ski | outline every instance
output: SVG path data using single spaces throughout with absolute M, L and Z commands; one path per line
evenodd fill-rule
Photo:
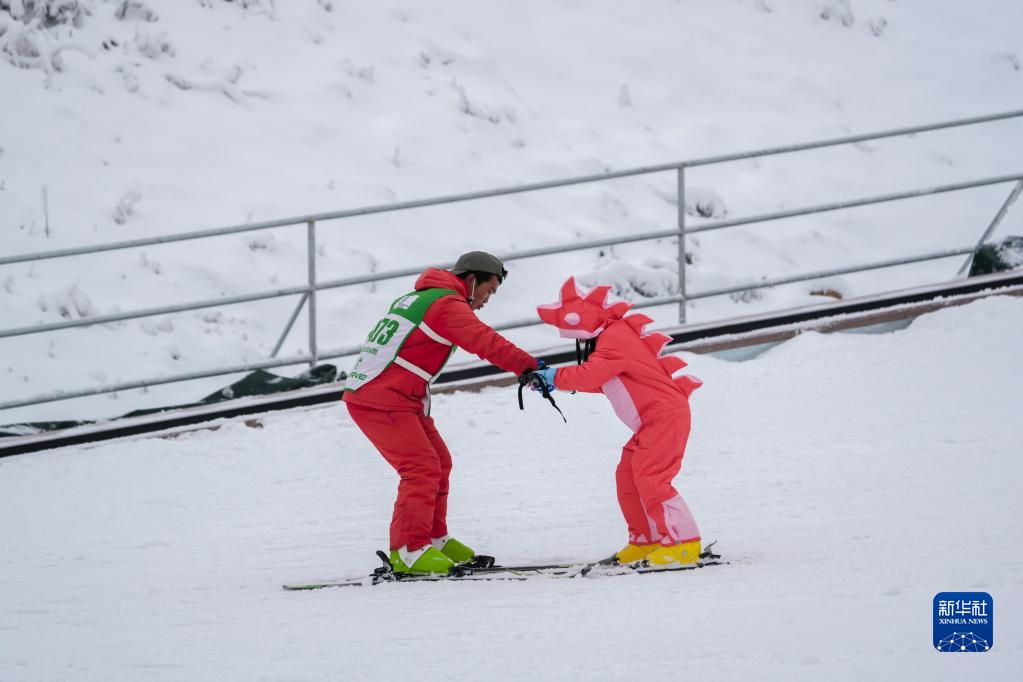
M 538 571 L 564 569 L 571 569 L 585 567 L 606 567 L 610 566 L 617 567 L 621 566 L 618 561 L 616 555 L 594 562 L 581 562 L 522 565 L 495 565 L 471 566 L 475 573 L 491 571 L 495 572 L 506 571 Z M 717 539 L 706 545 L 700 555 L 699 559 L 704 562 L 720 559 L 721 555 L 714 552 L 713 548 L 717 544 Z M 635 567 L 642 562 L 636 562 L 628 566 Z
M 496 567 L 460 574 L 437 575 L 433 574 L 396 574 L 392 573 L 309 583 L 285 584 L 283 589 L 291 591 L 311 590 L 335 587 L 373 586 L 385 583 L 430 582 L 511 581 L 523 581 L 536 578 L 561 579 L 606 577 L 625 575 L 644 575 L 691 570 L 729 563 L 724 561 L 700 559 L 697 563 L 664 567 L 634 566 L 628 565 L 618 566 L 587 563 L 589 564 L 564 565 L 552 568 L 520 567 Z
M 431 582 L 508 581 L 521 581 L 537 578 L 562 579 L 604 577 L 624 575 L 644 575 L 692 570 L 709 566 L 728 564 L 712 551 L 713 541 L 706 548 L 697 562 L 683 565 L 652 566 L 643 561 L 625 565 L 618 565 L 613 557 L 595 562 L 586 562 L 522 565 L 495 565 L 491 557 L 482 557 L 472 563 L 459 566 L 446 575 L 432 574 L 398 574 L 393 572 L 384 552 L 377 553 L 385 565 L 365 576 L 306 583 L 284 584 L 283 589 L 291 591 L 313 590 L 334 587 L 372 586 L 384 583 Z

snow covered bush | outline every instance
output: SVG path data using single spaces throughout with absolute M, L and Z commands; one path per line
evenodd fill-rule
M 839 21 L 844 26 L 852 26 L 855 22 L 850 0 L 825 0 L 819 4 L 819 15 L 821 19 L 826 21 L 831 20 Z
M 249 238 L 246 240 L 248 248 L 254 252 L 264 251 L 272 253 L 279 251 L 278 242 L 272 233 L 262 233 Z
M 63 70 L 60 52 L 71 49 L 90 54 L 89 49 L 68 39 L 73 31 L 82 27 L 86 16 L 91 15 L 94 7 L 92 0 L 0 0 L 0 53 L 7 62 L 19 68 L 38 68 L 48 72 Z M 58 34 L 56 29 L 64 29 Z
M 142 200 L 142 193 L 135 189 L 128 189 L 118 201 L 113 210 L 112 215 L 113 221 L 119 225 L 124 225 L 129 217 L 134 214 L 136 205 Z
M 623 299 L 631 301 L 675 295 L 679 294 L 678 277 L 678 267 L 675 261 L 656 258 L 647 258 L 639 265 L 607 256 L 594 271 L 578 275 L 575 280 L 584 287 L 593 287 L 599 285 L 611 285 L 613 294 Z
M 763 298 L 763 292 L 759 289 L 748 289 L 742 291 L 730 293 L 729 296 L 735 303 L 750 303 L 762 300 Z
M 76 28 L 81 28 L 83 17 L 91 13 L 93 6 L 93 2 L 86 0 L 0 0 L 0 11 L 5 11 L 10 17 L 27 25 L 37 22 L 44 28 L 50 28 L 58 25 L 71 24 Z
M 40 311 L 45 313 L 50 312 L 51 309 L 64 319 L 80 319 L 94 316 L 98 314 L 98 310 L 86 292 L 82 290 L 76 282 L 70 286 L 57 292 L 49 294 L 40 294 L 37 300 L 37 305 Z
M 139 0 L 124 0 L 115 12 L 115 17 L 120 20 L 154 22 L 159 18 L 156 12 Z
M 276 4 L 275 0 L 222 0 L 225 2 L 233 4 L 245 10 L 252 10 L 256 12 L 265 14 L 271 18 L 275 18 Z M 200 4 L 205 7 L 212 7 L 214 0 L 199 0 Z
M 714 190 L 709 188 L 696 186 L 687 186 L 685 192 L 686 215 L 705 218 L 725 218 L 728 214 L 728 209 L 722 197 Z M 670 204 L 677 205 L 678 195 L 674 187 L 668 188 L 662 186 L 654 185 L 653 190 L 658 197 Z
M 133 37 L 131 41 L 131 49 L 146 58 L 154 60 L 162 56 L 174 56 L 175 52 L 174 48 L 166 34 L 162 33 L 158 34 L 150 34 L 139 30 Z

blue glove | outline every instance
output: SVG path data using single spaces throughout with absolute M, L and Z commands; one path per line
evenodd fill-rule
M 537 369 L 534 370 L 534 375 L 541 377 L 545 384 L 548 392 L 552 392 L 557 390 L 554 384 L 554 380 L 556 369 L 548 367 L 541 361 L 539 361 Z M 531 390 L 537 390 L 535 386 L 531 384 Z

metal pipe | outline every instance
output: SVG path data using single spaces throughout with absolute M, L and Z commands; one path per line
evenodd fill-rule
M 303 294 L 291 315 L 284 329 L 278 339 L 271 353 L 270 357 L 275 358 L 294 324 L 309 295 L 308 291 Z
M 823 271 L 745 284 L 737 286 L 691 293 L 686 295 L 686 300 L 706 298 L 751 290 L 816 279 L 824 277 L 896 266 L 911 263 L 950 257 L 969 252 L 969 247 L 926 254 L 912 257 L 882 261 L 827 271 Z M 680 294 L 670 296 L 660 297 L 635 303 L 632 309 L 640 309 L 678 303 L 684 299 Z M 495 330 L 507 330 L 540 324 L 539 319 L 532 317 L 512 321 L 493 326 Z M 358 352 L 357 346 L 352 352 Z
M 308 290 L 309 308 L 308 312 L 309 326 L 309 341 L 310 367 L 315 367 L 317 362 L 317 318 L 316 293 L 317 289 L 316 274 L 316 246 L 315 221 L 309 221 L 307 228 L 308 274 Z
M 751 224 L 860 206 L 996 184 L 1023 179 L 1023 173 L 893 194 L 822 205 L 705 224 L 700 226 L 685 228 L 688 234 L 747 224 Z M 256 293 L 95 317 L 28 327 L 0 330 L 0 338 L 79 327 L 137 318 L 247 302 L 309 292 L 309 285 L 305 285 Z M 582 250 L 615 244 L 679 236 L 679 229 L 672 229 L 621 236 L 526 250 L 500 255 L 506 261 Z M 322 282 L 315 285 L 316 291 L 418 274 L 432 263 L 412 267 Z M 452 262 L 437 267 L 451 267 Z
M 361 344 L 352 346 L 321 350 L 318 357 L 319 361 L 348 357 L 357 355 L 363 346 Z
M 495 254 L 504 261 L 509 261 L 568 252 L 645 240 L 678 236 L 678 229 L 671 229 L 598 239 L 513 252 Z M 419 274 L 427 267 L 449 268 L 453 266 L 453 262 L 439 264 L 431 263 L 400 269 L 321 282 L 317 288 L 320 290 L 378 281 Z
M 521 259 L 624 243 L 676 236 L 679 240 L 679 295 L 639 302 L 637 309 L 673 303 L 680 303 L 680 321 L 685 322 L 685 301 L 843 274 L 974 253 L 998 225 L 1023 189 L 1022 174 L 798 209 L 705 224 L 688 229 L 685 222 L 684 168 L 793 152 L 1014 118 L 1023 116 L 1022 110 L 992 115 L 740 153 L 622 170 L 516 186 L 283 219 L 31 254 L 0 257 L 2 265 L 191 240 L 308 223 L 309 279 L 307 285 L 256 293 L 75 320 L 0 331 L 0 338 L 108 323 L 137 318 L 268 299 L 298 294 L 303 295 L 273 352 L 275 357 L 307 298 L 310 302 L 310 354 L 114 385 L 108 387 L 59 392 L 25 400 L 0 403 L 0 409 L 227 374 L 249 370 L 310 362 L 314 366 L 318 359 L 315 291 L 419 273 L 425 266 L 317 283 L 315 268 L 315 222 L 529 192 L 674 170 L 678 173 L 678 228 L 516 252 L 502 256 L 506 260 Z M 685 234 L 755 223 L 996 184 L 1016 180 L 1016 186 L 975 248 L 953 250 L 789 277 L 689 294 L 685 287 Z M 343 357 L 358 353 L 359 346 L 331 350 L 321 358 Z M 497 326 L 502 329 L 539 324 L 534 318 Z
M 715 230 L 733 226 L 766 222 L 787 218 L 898 200 L 996 184 L 1023 179 L 1023 173 L 1015 175 L 1002 176 L 976 181 L 953 184 L 900 193 L 801 208 L 788 211 L 757 215 L 733 220 L 719 221 L 685 229 L 686 234 Z M 518 251 L 512 253 L 498 254 L 502 260 L 507 261 L 589 249 L 616 244 L 679 236 L 679 228 L 646 232 L 628 235 Z M 430 264 L 401 269 L 328 281 L 319 284 L 319 289 L 333 288 L 418 274 Z M 447 263 L 436 267 L 450 267 L 454 263 Z
M 303 223 L 332 220 L 419 208 L 561 187 L 673 170 L 681 166 L 676 162 L 564 179 L 446 196 L 441 197 L 378 205 L 278 220 L 146 238 L 82 247 L 0 257 L 0 265 L 87 254 L 226 235 L 235 233 L 296 225 Z
M 145 317 L 255 301 L 299 294 L 307 292 L 307 286 L 297 286 L 256 293 L 160 307 L 139 310 L 130 312 L 102 315 L 76 320 L 25 327 L 0 330 L 0 338 L 17 336 L 71 328 L 89 326 Z
M 18 400 L 8 401 L 0 403 L 0 410 L 76 398 L 85 397 L 170 383 L 200 379 L 248 371 L 306 363 L 309 359 L 308 355 L 303 355 L 280 359 L 242 364 L 216 369 L 119 383 L 108 386 L 86 389 L 59 391 Z
M 899 136 L 950 128 L 972 125 L 1023 116 L 1023 109 L 996 114 L 962 119 L 953 121 L 894 129 L 875 133 L 839 137 L 817 142 L 803 143 L 763 149 L 755 151 L 708 157 L 685 162 L 685 167 L 693 167 L 794 152 Z
M 825 271 L 809 273 L 776 279 L 767 279 L 738 286 L 731 286 L 686 294 L 685 300 L 706 299 L 720 295 L 776 286 L 826 277 L 891 267 L 907 264 L 953 257 L 970 252 L 970 248 L 966 247 L 919 256 L 865 264 Z M 633 304 L 633 310 L 644 308 L 654 308 L 682 302 L 682 295 L 670 295 Z M 493 325 L 498 331 L 532 326 L 541 322 L 534 317 Z M 357 347 L 352 352 L 359 352 Z
M 4 265 L 25 262 L 96 253 L 207 238 L 298 224 L 296 220 L 290 218 L 265 222 L 253 223 L 152 237 L 135 239 L 88 246 L 54 250 L 29 254 L 21 254 L 13 256 L 0 257 L 0 265 Z
M 679 168 L 677 174 L 677 204 L 678 236 L 678 279 L 680 300 L 679 305 L 679 324 L 684 324 L 686 320 L 686 254 L 685 247 L 686 225 L 686 204 L 684 168 Z
M 533 326 L 541 324 L 540 320 L 535 316 L 527 318 L 523 318 L 506 322 L 493 326 L 493 330 L 502 331 Z M 632 309 L 640 309 L 678 303 L 682 301 L 682 297 L 678 295 L 674 295 L 666 297 L 660 297 L 646 300 L 634 304 Z M 355 348 L 353 352 L 358 352 L 359 348 Z
M 810 273 L 771 280 L 767 280 L 731 287 L 686 294 L 685 300 L 704 298 L 810 280 L 824 277 L 883 268 L 910 263 L 950 257 L 968 252 L 970 248 L 963 248 L 926 254 L 919 256 L 877 262 L 828 271 Z M 641 309 L 679 303 L 684 299 L 680 294 L 650 299 L 634 303 L 633 309 Z M 494 329 L 500 331 L 537 325 L 541 322 L 535 317 L 530 317 L 494 325 Z M 351 353 L 358 352 L 359 347 L 352 347 Z
M 690 300 L 717 296 L 744 291 L 765 288 L 833 276 L 884 268 L 913 263 L 952 257 L 970 252 L 973 247 L 968 247 L 934 252 L 917 256 L 880 261 L 862 265 L 810 273 L 746 284 L 745 285 L 708 290 L 688 295 Z
M 237 365 L 218 369 L 126 382 L 98 388 L 56 392 L 28 398 L 0 403 L 0 410 L 119 391 L 223 375 L 252 370 L 308 363 L 312 359 L 311 355 L 305 354 L 288 358 Z M 938 259 L 969 253 L 973 247 L 967 247 L 912 257 L 884 261 L 838 269 L 763 281 L 746 285 L 692 293 L 687 296 L 687 300 L 723 295 L 736 292 L 782 285 L 824 277 L 895 266 L 915 262 Z M 357 354 L 361 345 L 327 350 L 320 355 L 319 360 L 347 357 Z M 634 308 L 639 309 L 677 303 L 683 300 L 682 296 L 677 295 L 648 300 L 635 304 Z M 528 318 L 493 326 L 497 330 L 505 330 L 541 324 L 537 318 Z
M 1004 218 L 1009 209 L 1018 198 L 1023 190 L 1023 180 L 1020 180 L 1012 191 L 974 247 L 974 251 L 969 255 L 956 274 L 961 276 L 971 265 L 979 250 L 984 243 L 994 231 Z
M 981 180 L 938 186 L 922 189 L 832 203 L 735 219 L 712 222 L 688 228 L 687 233 L 692 234 L 748 224 L 779 220 L 781 219 L 882 203 L 998 184 L 1023 179 L 1023 173 L 1011 175 L 999 176 Z
M 589 183 L 667 171 L 685 167 L 694 167 L 839 145 L 929 131 L 965 126 L 1023 116 L 1023 109 L 1003 113 L 885 131 L 751 151 L 647 166 L 536 183 L 387 204 L 218 228 L 67 249 L 0 257 L 0 265 L 123 249 L 231 234 L 242 232 L 295 225 L 312 221 L 322 221 L 447 204 L 479 199 Z

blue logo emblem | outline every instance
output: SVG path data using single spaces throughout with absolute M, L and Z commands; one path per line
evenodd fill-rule
M 987 592 L 940 592 L 933 599 L 933 644 L 938 652 L 984 652 L 990 650 L 993 645 L 993 599 Z

